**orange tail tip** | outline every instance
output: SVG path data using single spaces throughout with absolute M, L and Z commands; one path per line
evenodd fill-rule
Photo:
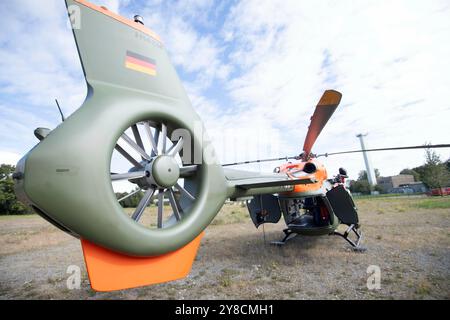
M 94 244 L 86 240 L 81 240 L 85 262 L 92 289 L 96 291 L 110 291 L 126 289 L 171 281 L 186 277 L 190 271 L 199 246 L 204 233 L 202 233 L 185 246 L 173 252 L 164 255 L 146 258 L 136 257 L 132 257 L 117 253 Z

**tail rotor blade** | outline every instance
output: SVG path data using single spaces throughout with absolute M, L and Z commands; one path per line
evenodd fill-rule
M 310 154 L 313 146 L 317 138 L 324 127 L 336 109 L 339 104 L 341 100 L 342 95 L 338 92 L 333 90 L 326 90 L 322 96 L 311 118 L 311 122 L 306 136 L 303 148 L 304 153 L 306 157 Z

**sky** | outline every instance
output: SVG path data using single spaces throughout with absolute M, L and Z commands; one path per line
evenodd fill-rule
M 196 110 L 203 120 L 222 163 L 299 154 L 315 106 L 325 90 L 334 88 L 343 94 L 342 102 L 313 147 L 314 153 L 359 149 L 358 133 L 368 133 L 365 146 L 371 148 L 446 143 L 450 143 L 450 101 L 446 100 L 450 87 L 450 5 L 447 0 L 415 1 L 370 1 L 366 0 L 314 1 L 285 0 L 281 1 L 214 1 L 198 0 L 176 1 L 97 0 L 92 1 L 126 17 L 143 16 L 146 25 L 160 36 Z M 0 2 L 0 113 L 0 163 L 14 163 L 38 142 L 32 133 L 36 127 L 54 128 L 61 122 L 54 101 L 57 97 L 67 117 L 83 103 L 86 90 L 81 67 L 67 17 L 63 0 L 16 0 Z M 424 151 L 375 152 L 370 155 L 372 164 L 385 176 L 398 174 L 400 170 L 421 165 L 424 161 Z M 336 174 L 339 167 L 346 167 L 351 178 L 356 178 L 364 166 L 362 153 L 322 158 L 330 175 Z M 271 171 L 278 163 L 241 166 L 253 170 Z M 438 149 L 438 153 L 444 161 L 450 157 L 450 149 Z

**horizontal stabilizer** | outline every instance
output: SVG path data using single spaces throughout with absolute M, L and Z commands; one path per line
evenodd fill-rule
M 299 179 L 295 179 L 279 180 L 273 181 L 265 180 L 261 179 L 261 181 L 256 181 L 244 182 L 240 184 L 237 184 L 236 187 L 244 189 L 259 188 L 269 187 L 284 186 L 288 186 L 300 184 L 311 184 L 316 182 L 317 181 L 310 177 L 304 177 L 306 178 Z
M 282 186 L 290 186 L 300 184 L 311 184 L 317 182 L 313 175 L 306 174 L 302 176 L 295 179 L 290 178 L 287 174 L 283 173 L 267 173 L 263 174 L 256 172 L 241 170 L 225 168 L 224 172 L 227 179 L 237 188 L 248 190 L 248 189 L 259 188 L 273 187 Z
M 199 246 L 204 233 L 202 233 L 185 246 L 173 252 L 159 256 L 151 257 L 133 257 L 124 255 L 104 248 L 85 240 L 81 240 L 84 257 L 91 286 L 96 291 L 110 291 L 126 289 L 171 281 L 186 277 L 190 271 Z

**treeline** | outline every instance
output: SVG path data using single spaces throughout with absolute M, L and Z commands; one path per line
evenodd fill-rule
M 350 190 L 352 193 L 356 193 L 369 194 L 373 191 L 377 191 L 383 194 L 384 190 L 381 186 L 378 185 L 372 186 L 369 184 L 366 170 L 363 170 L 359 172 L 357 180 L 354 180 L 350 181 Z M 380 173 L 379 169 L 374 169 L 376 178 L 380 177 Z
M 17 198 L 14 192 L 14 182 L 12 178 L 12 175 L 15 170 L 15 166 L 5 164 L 1 164 L 0 169 L 0 215 L 17 215 L 32 214 L 35 212 L 27 206 L 21 203 Z M 139 191 L 120 202 L 123 207 L 136 207 L 142 198 L 143 196 L 143 192 Z M 121 199 L 129 194 L 125 192 L 123 193 L 116 193 L 117 199 Z
M 411 169 L 407 168 L 400 171 L 399 174 L 404 174 L 413 175 L 415 182 L 422 181 L 429 189 L 440 188 L 450 186 L 450 159 L 444 162 L 440 158 L 434 150 L 430 149 L 426 149 L 425 154 L 425 161 L 423 165 Z M 351 192 L 366 194 L 370 194 L 373 191 L 377 191 L 383 194 L 384 189 L 377 185 L 373 187 L 369 185 L 366 171 L 364 170 L 359 173 L 358 179 L 350 182 L 350 188 Z M 380 176 L 379 170 L 375 169 L 376 179 Z
M 399 174 L 409 174 L 414 176 L 415 181 L 422 181 L 425 185 L 431 189 L 437 188 L 441 188 L 445 187 L 450 186 L 450 159 L 444 162 L 442 162 L 439 156 L 431 149 L 426 150 L 425 160 L 426 160 L 424 165 L 410 169 L 408 168 L 402 170 Z
M 119 193 L 115 193 L 118 200 L 125 198 L 125 199 L 120 201 L 121 206 L 125 208 L 136 208 L 143 196 L 144 195 L 142 191 L 139 191 L 132 195 L 128 197 L 127 197 L 130 193 L 135 192 L 137 189 L 133 191 L 132 190 L 129 194 L 128 192 Z
M 450 159 L 444 162 L 439 157 L 433 150 L 427 149 L 425 155 L 425 163 L 418 167 L 410 169 L 409 168 L 401 170 L 399 174 L 410 174 L 414 176 L 415 181 L 422 181 L 429 189 L 440 188 L 450 186 Z M 31 209 L 19 202 L 14 193 L 14 182 L 12 178 L 12 174 L 15 170 L 15 166 L 5 164 L 1 164 L 0 169 L 0 215 L 16 215 L 29 214 L 33 213 Z M 385 192 L 378 184 L 374 187 L 369 185 L 366 170 L 359 172 L 358 179 L 350 182 L 350 191 L 365 194 L 369 194 L 373 191 Z M 124 207 L 128 207 L 135 208 L 143 197 L 143 192 L 140 191 L 128 197 L 126 197 L 129 193 L 115 193 L 118 200 L 125 198 L 119 203 Z M 375 172 L 377 179 L 380 175 L 379 170 L 375 168 Z

